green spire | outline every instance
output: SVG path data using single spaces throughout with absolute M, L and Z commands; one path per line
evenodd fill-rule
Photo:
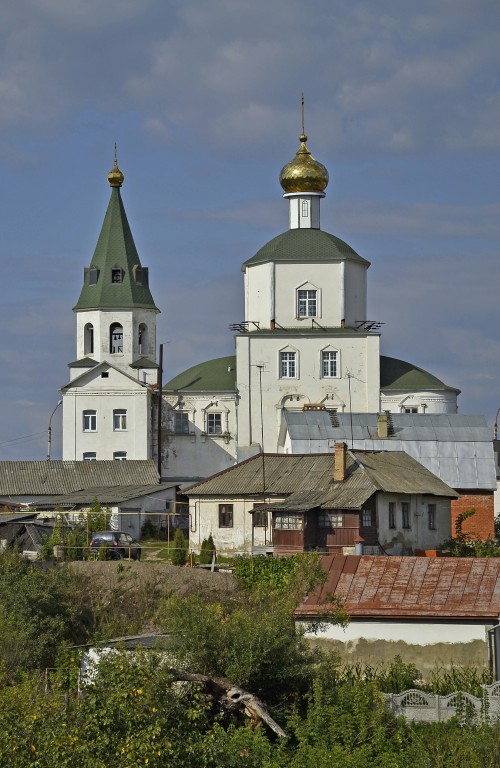
M 120 192 L 120 185 L 112 184 L 110 179 L 111 196 L 97 244 L 90 266 L 84 270 L 84 284 L 77 303 L 73 310 L 115 308 L 143 308 L 157 310 L 148 285 L 148 270 L 142 267 L 129 225 Z

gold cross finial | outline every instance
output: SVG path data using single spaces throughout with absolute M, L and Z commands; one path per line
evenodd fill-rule
M 302 91 L 301 98 L 301 103 L 302 123 L 302 134 L 305 134 L 304 119 L 304 94 Z

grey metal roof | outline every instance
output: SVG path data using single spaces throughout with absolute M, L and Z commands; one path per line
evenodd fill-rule
M 158 484 L 159 478 L 155 462 L 151 460 L 138 460 L 116 461 L 0 461 L 0 494 L 7 496 L 34 496 L 63 495 L 90 488 L 105 487 L 151 485 Z
M 293 494 L 293 498 L 300 507 L 348 508 L 359 509 L 366 499 L 378 490 L 397 493 L 414 494 L 427 494 L 448 497 L 456 497 L 457 493 L 409 456 L 401 452 L 382 451 L 377 453 L 351 450 L 348 455 L 348 474 L 344 482 L 333 482 L 333 470 L 334 460 L 331 454 L 301 456 L 290 454 L 271 454 L 259 455 L 217 474 L 185 491 L 186 495 L 203 495 L 230 496 L 262 494 L 263 488 L 262 470 L 264 461 L 266 494 L 285 495 Z
M 37 500 L 33 502 L 40 509 L 46 507 L 59 507 L 90 504 L 96 497 L 101 504 L 109 504 L 118 503 L 132 499 L 145 496 L 175 487 L 178 483 L 161 483 L 163 484 L 147 485 L 107 487 L 100 487 L 90 488 L 65 495 L 51 497 L 50 501 L 45 499 Z
M 384 439 L 377 437 L 377 414 L 367 414 L 331 413 L 327 411 L 285 411 L 285 421 L 292 445 L 293 452 L 299 454 L 331 452 L 335 442 L 343 441 L 357 450 L 388 450 L 403 451 L 413 457 L 447 484 L 456 489 L 496 489 L 496 472 L 491 432 L 483 416 L 455 414 L 390 414 L 390 436 Z

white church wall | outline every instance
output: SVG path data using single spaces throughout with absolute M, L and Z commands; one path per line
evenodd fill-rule
M 270 335 L 250 335 L 236 336 L 238 407 L 238 446 L 245 447 L 261 443 L 261 431 L 259 365 L 263 365 L 262 374 L 262 405 L 265 451 L 278 451 L 281 423 L 281 411 L 283 407 L 300 409 L 309 404 L 326 404 L 332 408 L 365 412 L 369 411 L 376 412 L 379 406 L 379 366 L 379 335 L 326 336 Z M 321 351 L 329 347 L 338 351 L 338 378 L 321 378 Z M 295 378 L 280 378 L 280 354 L 283 350 L 295 353 L 297 366 Z
M 150 394 L 146 388 L 135 391 L 128 389 L 120 390 L 116 381 L 112 380 L 110 371 L 110 379 L 97 379 L 86 387 L 71 389 L 63 394 L 63 460 L 81 460 L 85 458 L 84 454 L 95 453 L 98 460 L 112 460 L 117 452 L 125 453 L 126 459 L 151 459 L 150 446 Z M 114 410 L 124 410 L 126 414 L 126 428 L 118 430 L 114 428 Z M 95 428 L 84 430 L 84 411 L 95 411 Z
M 165 396 L 162 411 L 162 478 L 168 479 L 195 480 L 206 477 L 233 465 L 236 460 L 237 427 L 235 395 L 213 393 L 213 395 L 201 394 L 183 398 L 178 396 Z M 208 414 L 220 414 L 221 432 L 217 434 L 209 433 Z M 187 415 L 186 432 L 176 431 L 176 415 L 179 411 Z
M 128 367 L 135 359 L 145 356 L 155 359 L 156 336 L 156 315 L 155 311 L 143 309 L 125 310 L 112 310 L 101 309 L 77 312 L 77 360 L 89 356 L 98 362 L 107 360 L 120 367 Z M 113 323 L 119 323 L 123 329 L 123 353 L 110 353 L 110 328 Z M 145 324 L 148 329 L 148 352 L 139 352 L 139 335 L 138 330 L 140 324 Z M 92 324 L 94 329 L 94 352 L 85 351 L 85 327 L 88 323 Z
M 457 394 L 452 391 L 442 390 L 413 392 L 404 390 L 397 392 L 391 392 L 388 395 L 381 391 L 380 398 L 380 411 L 386 410 L 392 413 L 404 413 L 406 409 L 417 408 L 418 413 L 434 414 L 435 413 L 457 413 L 458 409 L 457 404 Z

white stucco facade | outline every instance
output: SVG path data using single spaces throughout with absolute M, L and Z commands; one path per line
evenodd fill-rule
M 63 460 L 97 459 L 102 460 L 125 459 L 151 459 L 151 391 L 148 386 L 137 381 L 127 374 L 104 362 L 100 365 L 82 373 L 61 390 L 63 402 Z

